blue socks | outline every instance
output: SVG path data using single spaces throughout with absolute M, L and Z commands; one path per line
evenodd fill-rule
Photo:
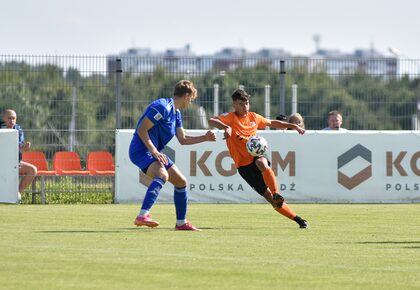
M 185 221 L 181 224 L 185 223 L 186 217 L 188 199 L 187 194 L 186 187 L 175 187 L 174 192 L 174 200 L 176 211 L 177 223 L 180 223 L 181 221 Z
M 157 177 L 151 182 L 151 183 L 148 189 L 144 198 L 143 203 L 141 209 L 141 213 L 148 212 L 149 212 L 151 208 L 157 199 L 158 196 L 161 189 L 165 183 L 165 181 Z
M 188 200 L 187 192 L 186 187 L 174 187 L 174 202 L 176 211 L 177 225 L 182 225 L 186 223 L 186 216 Z M 161 189 L 166 182 L 157 177 L 151 183 L 148 189 L 144 198 L 140 213 L 139 215 L 143 215 L 148 214 L 151 208 L 156 201 L 159 195 Z

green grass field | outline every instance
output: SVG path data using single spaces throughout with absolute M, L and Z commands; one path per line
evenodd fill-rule
M 189 206 L 189 218 L 194 225 L 202 228 L 203 232 L 177 232 L 173 230 L 175 215 L 173 205 L 156 204 L 153 210 L 153 217 L 161 222 L 161 226 L 155 229 L 137 228 L 131 224 L 138 211 L 139 205 L 0 205 L 0 289 L 402 289 L 420 289 L 420 204 L 392 205 L 312 205 L 295 204 L 291 207 L 310 222 L 310 230 L 300 230 L 295 223 L 279 215 L 267 205 L 259 204 L 225 205 L 211 205 L 193 204 Z

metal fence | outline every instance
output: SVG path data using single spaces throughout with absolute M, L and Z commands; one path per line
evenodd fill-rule
M 418 130 L 420 103 L 420 60 L 394 58 L 354 58 L 348 59 L 299 57 L 281 58 L 257 57 L 225 58 L 217 57 L 99 57 L 77 56 L 26 56 L 4 55 L 0 57 L 0 109 L 12 108 L 17 112 L 18 122 L 25 130 L 26 138 L 32 142 L 32 150 L 45 152 L 50 166 L 56 151 L 76 151 L 81 155 L 82 167 L 86 167 L 86 155 L 92 151 L 106 151 L 114 153 L 114 128 L 134 128 L 143 111 L 152 100 L 163 97 L 171 97 L 174 84 L 181 79 L 191 79 L 198 89 L 199 97 L 190 109 L 183 111 L 184 128 L 189 129 L 207 128 L 207 118 L 231 110 L 230 94 L 235 89 L 242 85 L 252 96 L 250 109 L 273 119 L 280 113 L 290 115 L 295 109 L 304 116 L 307 129 L 321 129 L 327 125 L 326 114 L 332 110 L 342 111 L 344 118 L 344 127 L 353 130 Z M 112 190 L 111 179 L 104 179 L 103 186 L 96 186 L 100 183 L 88 181 L 73 180 L 66 182 L 61 191 L 84 191 L 88 194 Z M 47 190 L 54 193 L 59 192 L 53 182 Z

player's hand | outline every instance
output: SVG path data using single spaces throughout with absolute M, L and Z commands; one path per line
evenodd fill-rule
M 295 125 L 295 129 L 299 134 L 303 135 L 305 133 L 305 129 L 297 125 Z
M 156 151 L 156 152 L 151 153 L 154 158 L 158 161 L 164 165 L 167 165 L 168 164 L 168 160 L 166 155 L 160 152 Z
M 230 127 L 226 127 L 228 128 L 224 129 L 224 136 L 223 140 L 230 138 L 232 133 L 232 128 Z
M 210 130 L 208 131 L 207 131 L 205 135 L 206 141 L 216 141 L 216 136 L 214 132 Z

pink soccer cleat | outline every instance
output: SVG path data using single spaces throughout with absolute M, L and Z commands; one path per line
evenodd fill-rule
M 191 224 L 188 222 L 184 224 L 179 226 L 177 225 L 175 226 L 175 230 L 192 231 L 201 231 L 201 229 L 195 227 Z
M 134 222 L 134 225 L 141 227 L 141 226 L 145 226 L 153 228 L 159 226 L 159 222 L 152 220 L 150 214 L 146 214 L 148 215 L 141 216 L 137 216 L 137 217 Z

